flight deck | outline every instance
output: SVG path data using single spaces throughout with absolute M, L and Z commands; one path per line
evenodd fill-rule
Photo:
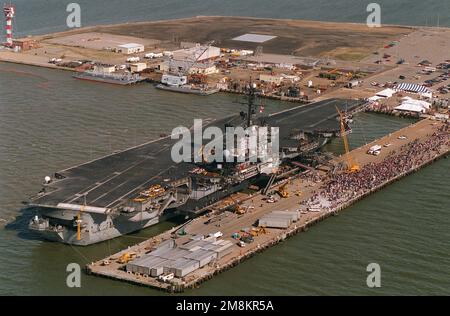
M 57 208 L 60 203 L 83 205 L 107 209 L 112 209 L 122 201 L 134 195 L 141 190 L 155 184 L 180 178 L 188 174 L 196 165 L 188 163 L 174 163 L 171 158 L 171 148 L 178 140 L 173 140 L 169 136 L 134 147 L 56 172 L 53 181 L 44 187 L 40 194 L 31 200 L 31 205 Z M 339 130 L 339 123 L 335 106 L 344 111 L 352 111 L 361 105 L 361 101 L 336 99 L 331 99 L 302 105 L 264 117 L 269 126 L 280 128 L 280 147 L 294 129 L 308 131 L 325 131 L 334 132 Z M 208 124 L 224 128 L 226 124 L 235 126 L 242 123 L 242 119 L 238 114 L 225 118 L 216 120 Z

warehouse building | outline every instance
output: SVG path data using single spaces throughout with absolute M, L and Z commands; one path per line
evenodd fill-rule
M 180 60 L 175 59 L 171 59 L 163 62 L 159 65 L 159 70 L 162 72 L 173 72 L 178 73 L 176 72 L 191 74 L 199 74 L 208 75 L 218 73 L 219 71 L 215 64 L 210 62 L 202 63 L 197 62 L 193 64 L 192 61 Z
M 178 247 L 176 246 L 174 242 L 163 244 L 155 250 L 139 258 L 134 260 L 126 265 L 126 272 L 155 277 L 165 274 L 173 273 L 175 277 L 181 278 L 196 270 L 197 270 L 231 253 L 233 248 L 233 242 L 226 240 L 216 240 L 216 238 L 208 238 L 199 240 L 192 240 Z
M 94 70 L 95 72 L 108 73 L 112 73 L 116 71 L 116 69 L 115 65 L 109 64 L 98 64 L 94 65 Z
M 117 47 L 117 51 L 118 53 L 129 54 L 133 54 L 143 52 L 145 51 L 144 45 L 135 43 L 128 43 L 126 44 L 118 45 Z
M 198 45 L 193 47 L 184 49 L 177 50 L 173 52 L 173 59 L 178 60 L 203 61 L 209 60 L 220 57 L 221 51 L 220 53 L 220 48 L 212 46 L 208 47 Z
M 271 83 L 278 85 L 280 85 L 281 84 L 283 80 L 283 76 L 279 75 L 262 74 L 261 73 L 259 79 L 261 80 L 259 81 Z
M 147 69 L 147 64 L 145 63 L 134 63 L 130 65 L 130 68 L 131 72 L 136 73 L 136 72 L 140 72 L 146 69 Z

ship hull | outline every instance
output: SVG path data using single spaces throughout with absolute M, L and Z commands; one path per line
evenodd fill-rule
M 158 88 L 158 89 L 168 91 L 181 93 L 198 95 L 202 96 L 206 96 L 214 94 L 220 91 L 218 89 L 202 90 L 188 88 L 175 86 L 170 86 L 162 84 L 159 84 L 155 87 Z
M 134 221 L 126 216 L 119 216 L 115 218 L 108 216 L 95 216 L 91 214 L 82 214 L 83 222 L 89 226 L 89 229 L 81 228 L 80 237 L 78 240 L 77 226 L 69 224 L 54 212 L 62 213 L 62 210 L 47 210 L 42 208 L 37 210 L 38 216 L 41 222 L 46 222 L 46 225 L 37 225 L 34 219 L 29 222 L 29 229 L 37 234 L 42 238 L 51 241 L 80 246 L 87 246 L 139 231 L 167 220 L 177 215 L 172 211 L 158 217 L 157 216 L 140 221 Z M 76 217 L 75 213 L 70 216 Z M 71 212 L 64 211 L 66 214 Z M 93 230 L 94 226 L 98 227 Z
M 122 86 L 135 84 L 142 81 L 143 80 L 121 80 L 106 78 L 91 76 L 86 75 L 82 74 L 77 74 L 72 76 L 75 78 L 81 80 L 89 81 L 94 82 L 104 83 L 118 85 L 124 85 Z
M 200 215 L 215 203 L 235 192 L 246 189 L 249 185 L 274 172 L 279 165 L 279 158 L 268 166 L 264 163 L 220 166 L 220 172 L 216 171 L 214 166 L 209 166 L 211 170 L 201 171 L 202 167 L 191 163 L 176 163 L 170 158 L 171 150 L 178 140 L 166 137 L 152 141 L 84 163 L 54 173 L 38 194 L 30 200 L 28 206 L 37 210 L 37 216 L 29 223 L 29 228 L 47 239 L 75 245 L 89 245 L 138 231 L 180 214 L 193 218 Z M 321 101 L 310 105 L 303 105 L 287 110 L 272 114 L 264 118 L 266 125 L 280 127 L 280 160 L 287 160 L 306 155 L 312 150 L 316 150 L 325 144 L 329 137 L 337 136 L 341 128 L 333 106 L 356 109 L 360 102 L 335 99 Z M 242 115 L 234 115 L 211 122 L 203 128 L 217 126 L 223 129 L 228 126 L 239 126 L 244 125 Z M 155 195 L 150 189 L 159 187 L 159 193 Z M 80 239 L 77 235 L 78 225 L 81 221 Z

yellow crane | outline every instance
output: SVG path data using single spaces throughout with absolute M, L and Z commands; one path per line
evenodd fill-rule
M 339 110 L 337 106 L 335 106 L 340 118 L 340 125 L 341 135 L 343 139 L 345 149 L 345 153 L 347 162 L 347 171 L 351 173 L 358 172 L 360 171 L 360 168 L 358 164 L 354 163 L 354 162 L 350 154 L 349 146 L 346 134 L 344 122 L 344 117 L 343 113 Z
M 81 214 L 84 210 L 85 206 L 84 204 L 80 209 L 80 210 L 77 215 L 77 239 L 78 241 L 81 240 Z
M 136 253 L 132 252 L 129 253 L 127 252 L 123 254 L 117 259 L 117 263 L 121 264 L 125 264 L 132 260 L 136 257 Z
M 337 73 L 339 70 L 339 68 L 334 69 L 327 72 L 330 74 Z
M 287 191 L 287 187 L 289 183 L 289 181 L 285 183 L 278 188 L 278 194 L 283 198 L 288 198 L 289 196 L 289 192 Z

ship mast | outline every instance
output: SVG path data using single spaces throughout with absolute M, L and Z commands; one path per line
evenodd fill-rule
M 248 96 L 248 103 L 247 122 L 247 126 L 245 127 L 250 127 L 252 123 L 252 119 L 251 121 L 254 111 L 254 106 L 256 98 L 256 85 L 251 82 L 250 81 Z

